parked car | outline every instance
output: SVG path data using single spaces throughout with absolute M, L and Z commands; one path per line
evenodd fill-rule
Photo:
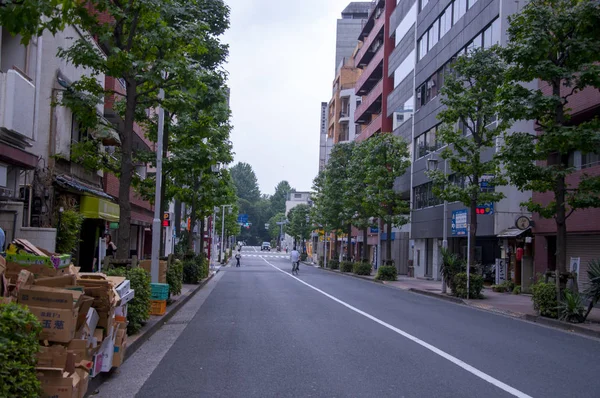
M 261 247 L 261 251 L 269 251 L 271 250 L 271 246 L 269 242 L 263 242 Z

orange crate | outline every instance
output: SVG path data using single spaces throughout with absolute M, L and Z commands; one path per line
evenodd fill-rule
M 166 300 L 151 300 L 151 306 L 150 315 L 163 315 L 166 311 Z

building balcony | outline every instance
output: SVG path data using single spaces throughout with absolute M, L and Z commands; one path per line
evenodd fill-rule
M 359 142 L 367 139 L 374 135 L 382 130 L 382 124 L 383 118 L 380 114 L 367 125 L 362 127 L 360 134 L 356 136 L 355 140 Z
M 385 0 L 374 0 L 370 10 L 369 17 L 363 23 L 362 29 L 360 34 L 358 40 L 362 40 L 372 32 L 375 22 L 383 13 L 385 5 Z
M 367 67 L 363 71 L 357 81 L 355 86 L 356 90 L 356 95 L 362 96 L 370 92 L 375 85 L 380 81 L 383 76 L 383 66 L 384 50 L 382 46 L 377 52 Z
M 367 123 L 370 119 L 370 116 L 374 113 L 381 113 L 381 107 L 383 95 L 383 79 L 381 79 L 375 86 L 368 95 L 364 96 L 361 104 L 357 108 L 355 112 L 355 122 L 361 124 Z
M 34 113 L 35 93 L 35 87 L 32 82 L 16 70 L 12 69 L 4 73 L 0 72 L 0 128 L 20 135 L 30 140 L 33 140 Z
M 370 63 L 373 57 L 380 48 L 383 47 L 384 29 L 384 24 L 385 18 L 383 14 L 375 20 L 373 28 L 367 37 L 363 39 L 363 43 L 355 58 L 355 65 L 362 68 Z

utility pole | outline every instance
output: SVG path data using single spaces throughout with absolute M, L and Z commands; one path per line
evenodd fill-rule
M 154 216 L 152 226 L 152 243 L 151 266 L 151 283 L 159 283 L 159 256 L 161 241 L 160 243 L 162 230 L 161 223 L 161 198 L 162 176 L 163 135 L 164 131 L 164 109 L 161 104 L 159 104 L 158 113 L 158 132 L 156 158 L 157 158 L 156 171 L 155 199 L 154 208 Z M 164 100 L 164 91 L 161 87 L 159 91 L 159 100 Z
M 225 248 L 224 249 L 225 243 L 225 235 L 224 237 L 225 230 L 224 221 L 225 213 L 225 209 L 226 207 L 231 209 L 233 205 L 222 205 L 222 223 L 221 240 L 220 238 L 221 244 L 221 249 L 219 252 L 219 261 L 220 261 L 224 258 Z

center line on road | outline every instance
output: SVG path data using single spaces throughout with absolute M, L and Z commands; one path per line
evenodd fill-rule
M 497 379 L 436 347 L 404 331 L 389 324 L 343 301 L 304 281 L 272 264 L 264 258 L 261 258 L 268 264 L 277 270 L 325 296 L 355 312 L 389 329 L 421 346 L 449 361 L 485 381 L 495 386 L 516 397 L 523 398 L 532 398 L 531 396 L 504 383 Z

